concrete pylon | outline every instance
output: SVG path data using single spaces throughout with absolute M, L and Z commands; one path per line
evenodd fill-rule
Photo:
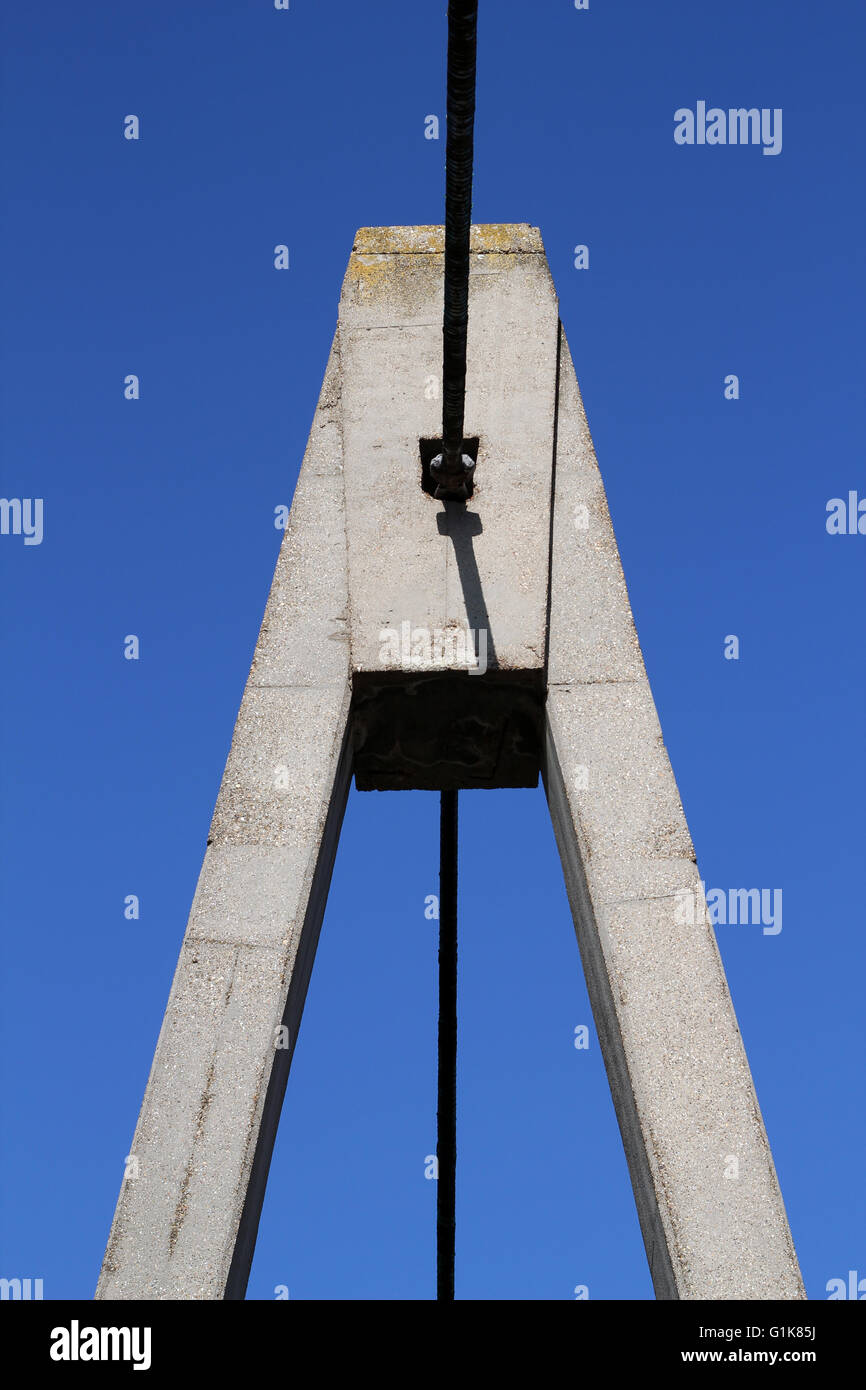
M 216 806 L 207 848 L 95 1296 L 102 1299 L 218 1299 L 244 1296 L 279 1114 L 306 994 L 351 775 L 363 789 L 533 786 L 544 778 L 592 1005 L 625 1149 L 656 1294 L 663 1299 L 797 1299 L 805 1296 L 774 1167 L 638 643 L 602 484 L 539 233 L 525 224 L 472 228 L 465 447 L 477 451 L 476 490 L 466 509 L 437 502 L 423 484 L 441 427 L 443 230 L 435 226 L 359 230 L 343 286 L 337 330 Z

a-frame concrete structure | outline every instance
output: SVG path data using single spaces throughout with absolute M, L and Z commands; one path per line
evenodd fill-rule
M 344 280 L 336 334 L 214 815 L 208 845 L 132 1148 L 134 1163 L 121 1191 L 97 1293 L 102 1300 L 243 1298 L 279 1114 L 308 984 L 351 776 L 361 789 L 526 786 L 544 778 L 591 1000 L 628 1162 L 656 1294 L 663 1299 L 796 1299 L 805 1297 L 769 1147 L 713 931 L 706 914 L 695 857 L 643 664 L 602 484 L 539 233 L 525 224 L 472 228 L 465 435 L 477 443 L 476 492 L 466 508 L 439 502 L 421 484 L 441 427 L 443 231 L 436 227 L 361 229 Z

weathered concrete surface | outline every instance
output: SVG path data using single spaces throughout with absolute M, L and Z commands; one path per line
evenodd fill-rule
M 96 1295 L 100 1299 L 215 1299 L 243 1297 L 282 1097 L 303 1008 L 351 774 L 348 726 L 350 695 L 346 559 L 339 398 L 339 350 L 335 339 L 215 810 L 203 864 L 137 1128 L 130 1149 L 132 1175 L 123 1182 Z
M 344 282 L 340 306 L 340 341 L 344 375 L 343 410 L 353 672 L 399 669 L 397 662 L 383 662 L 381 631 L 408 621 L 412 629 L 487 628 L 489 667 L 522 671 L 543 668 L 549 558 L 550 494 L 558 316 L 557 302 L 538 231 L 526 226 L 473 228 L 470 271 L 465 434 L 480 439 L 475 492 L 467 513 L 446 509 L 420 488 L 420 440 L 441 434 L 441 375 L 444 249 L 442 228 L 363 229 L 358 233 Z M 459 661 L 445 662 L 440 669 L 461 669 Z
M 700 897 L 694 851 L 643 665 L 606 499 L 564 334 L 561 347 L 552 562 L 545 782 L 592 1004 L 626 1153 L 656 1294 L 665 1299 L 798 1299 L 805 1295 L 763 1123 L 712 927 Z
M 344 280 L 340 308 L 352 663 L 356 700 L 354 743 L 356 778 L 361 789 L 520 786 L 537 784 L 540 754 L 549 560 L 551 476 L 558 309 L 539 233 L 527 225 L 474 227 L 471 238 L 465 434 L 479 439 L 475 491 L 468 508 L 445 507 L 421 488 L 421 442 L 440 435 L 444 240 L 442 227 L 360 229 Z M 485 691 L 421 676 L 471 671 Z

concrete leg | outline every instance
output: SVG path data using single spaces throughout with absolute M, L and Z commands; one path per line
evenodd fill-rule
M 560 350 L 551 583 L 545 784 L 599 1037 L 625 1149 L 656 1294 L 661 1299 L 799 1299 L 805 1295 L 769 1147 L 712 927 L 703 901 L 695 855 L 641 657 L 603 487 L 564 334 Z
M 216 1299 L 244 1297 L 278 1118 L 311 971 L 351 775 L 349 728 L 350 689 L 338 346 L 335 339 L 215 810 L 203 864 L 124 1179 L 96 1295 L 98 1299 Z

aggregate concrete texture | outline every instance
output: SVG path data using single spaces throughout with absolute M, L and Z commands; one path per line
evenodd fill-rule
M 764 1126 L 712 926 L 702 896 L 696 858 L 643 663 L 606 499 L 565 335 L 561 339 L 551 578 L 545 784 L 596 1023 L 627 1158 L 656 1295 L 663 1299 L 803 1299 L 805 1293 Z
M 477 227 L 471 241 L 464 434 L 479 439 L 475 493 L 468 511 L 475 523 L 471 529 L 460 523 L 466 512 L 448 510 L 420 487 L 420 439 L 441 436 L 441 381 L 444 245 L 441 228 L 361 229 L 343 283 L 339 317 L 343 380 L 343 425 L 353 672 L 383 671 L 381 632 L 408 622 L 412 629 L 484 628 L 493 637 L 487 653 L 490 669 L 527 671 L 544 667 L 558 322 L 557 301 L 538 232 L 530 227 Z M 461 669 L 457 656 L 440 669 Z
M 340 417 L 339 343 L 335 338 L 215 809 L 203 863 L 97 1287 L 96 1298 L 207 1300 L 244 1297 L 279 1112 L 315 952 L 351 775 L 348 599 Z

